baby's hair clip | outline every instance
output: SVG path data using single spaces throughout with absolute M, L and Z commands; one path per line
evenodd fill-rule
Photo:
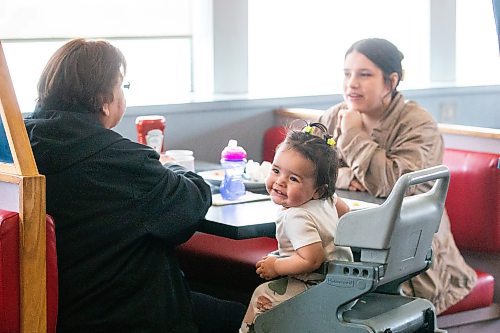
M 312 134 L 313 130 L 313 128 L 311 126 L 307 125 L 303 128 L 303 130 L 302 131 L 309 134 Z
M 306 121 L 306 125 L 303 127 L 302 132 L 307 133 L 311 135 L 313 135 L 314 130 L 313 127 L 314 127 L 323 132 L 322 136 L 328 146 L 333 147 L 336 143 L 336 142 L 332 137 L 328 135 L 328 131 L 326 127 L 322 124 L 318 122 L 307 124 L 307 122 Z

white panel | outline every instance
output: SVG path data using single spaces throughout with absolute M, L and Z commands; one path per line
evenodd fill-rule
M 214 88 L 216 94 L 244 94 L 248 92 L 248 0 L 214 0 L 213 5 L 214 29 L 213 27 L 214 39 Z
M 500 140 L 492 138 L 483 138 L 466 136 L 451 134 L 443 134 L 444 142 L 446 148 L 451 148 L 467 150 L 483 152 L 487 152 L 500 154 Z
M 455 0 L 442 0 L 440 1 L 431 1 L 431 81 L 439 83 L 450 82 L 455 82 L 456 28 L 456 7 Z
M 17 184 L 5 183 L 0 183 L 0 208 L 6 210 L 15 212 L 19 212 L 19 189 Z

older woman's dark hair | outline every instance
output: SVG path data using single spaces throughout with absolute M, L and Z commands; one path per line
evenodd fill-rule
M 285 149 L 291 149 L 299 153 L 307 159 L 313 162 L 315 166 L 315 185 L 322 191 L 320 199 L 325 199 L 331 197 L 335 192 L 335 187 L 338 170 L 338 159 L 336 149 L 328 144 L 325 138 L 299 131 L 293 130 L 289 130 L 285 139 L 279 146 Z
M 126 74 L 126 61 L 121 51 L 106 41 L 101 40 L 93 41 L 82 39 L 76 39 L 67 43 L 57 50 L 48 62 L 42 73 L 38 83 L 38 94 L 37 107 L 44 109 L 64 110 L 68 111 L 85 109 L 92 113 L 98 113 L 104 104 L 113 102 L 113 90 L 118 80 Z
M 403 77 L 402 61 L 404 57 L 403 53 L 393 44 L 385 39 L 375 38 L 370 38 L 366 39 L 363 39 L 356 42 L 347 50 L 345 57 L 354 51 L 361 53 L 374 63 L 378 67 L 382 70 L 385 82 L 390 83 L 390 76 L 393 72 L 398 74 L 398 80 L 396 84 L 392 89 L 392 97 L 397 93 L 396 89 Z

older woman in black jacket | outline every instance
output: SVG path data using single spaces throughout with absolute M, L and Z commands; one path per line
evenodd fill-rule
M 47 213 L 55 217 L 60 285 L 58 332 L 197 332 L 196 317 L 208 317 L 217 313 L 228 321 L 202 321 L 199 332 L 236 332 L 243 315 L 244 306 L 190 293 L 175 256 L 175 247 L 188 239 L 192 235 L 211 204 L 210 188 L 200 176 L 177 165 L 161 165 L 158 153 L 148 147 L 131 141 L 111 130 L 122 118 L 126 104 L 121 84 L 126 70 L 126 62 L 121 52 L 106 41 L 91 41 L 76 39 L 65 44 L 52 56 L 41 75 L 38 85 L 38 101 L 36 109 L 25 123 L 40 173 L 46 175 Z

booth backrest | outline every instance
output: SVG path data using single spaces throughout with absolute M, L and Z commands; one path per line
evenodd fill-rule
M 20 287 L 19 246 L 19 214 L 17 213 L 4 210 L 0 210 L 0 333 L 7 333 L 20 332 Z M 47 332 L 51 333 L 56 331 L 56 326 L 58 307 L 58 280 L 56 246 L 55 228 L 53 219 L 47 215 L 46 222 L 46 280 L 47 302 Z
M 272 162 L 274 157 L 277 145 L 281 143 L 284 139 L 286 135 L 286 131 L 285 127 L 281 126 L 276 126 L 270 128 L 265 131 L 263 141 L 263 161 Z
M 500 154 L 451 149 L 445 149 L 444 164 L 449 167 L 451 175 L 450 186 L 446 202 L 446 206 L 450 219 L 452 231 L 458 247 L 462 249 L 485 252 L 500 252 Z

